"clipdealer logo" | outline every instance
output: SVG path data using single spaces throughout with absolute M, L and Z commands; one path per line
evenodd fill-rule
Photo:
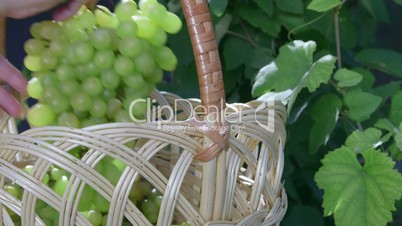
M 273 133 L 275 129 L 275 111 L 272 107 L 275 102 L 263 102 L 251 112 L 251 108 L 245 105 L 241 105 L 237 107 L 237 111 L 229 111 L 229 108 L 224 108 L 221 106 L 224 111 L 219 117 L 217 113 L 214 113 L 207 115 L 207 112 L 217 112 L 220 110 L 215 106 L 206 107 L 201 105 L 194 106 L 190 100 L 184 99 L 176 99 L 173 105 L 156 105 L 157 101 L 155 99 L 147 98 L 142 98 L 132 101 L 129 107 L 129 115 L 132 121 L 136 123 L 157 122 L 158 128 L 167 131 L 179 131 L 194 130 L 193 125 L 197 125 L 200 130 L 220 130 L 219 132 L 223 132 L 222 130 L 234 130 L 236 131 L 245 129 L 242 123 L 247 121 L 250 122 L 250 117 L 253 117 L 253 121 L 260 126 Z M 146 103 L 146 110 L 145 117 L 139 118 L 133 114 L 135 108 Z M 177 112 L 182 112 L 184 111 L 188 114 L 184 119 L 182 114 L 179 120 Z M 228 125 L 224 126 L 213 126 L 220 122 L 224 122 L 228 122 Z M 179 122 L 191 121 L 191 125 L 181 124 Z M 178 122 L 178 124 L 168 124 L 171 122 Z M 199 116 L 204 116 L 201 121 Z M 224 104 L 222 100 L 220 104 Z M 253 111 L 252 115 L 249 114 Z

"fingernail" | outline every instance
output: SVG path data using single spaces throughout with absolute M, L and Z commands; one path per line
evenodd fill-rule
M 19 119 L 25 119 L 25 115 L 23 111 L 20 111 L 19 115 L 18 116 Z

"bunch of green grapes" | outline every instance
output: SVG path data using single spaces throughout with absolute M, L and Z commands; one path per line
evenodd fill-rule
M 100 6 L 93 10 L 84 7 L 73 17 L 63 22 L 45 21 L 33 24 L 30 28 L 31 37 L 24 45 L 24 49 L 27 54 L 24 60 L 24 64 L 32 73 L 32 78 L 29 82 L 27 88 L 29 96 L 38 100 L 36 104 L 30 108 L 27 114 L 27 120 L 33 126 L 59 125 L 78 128 L 107 122 L 126 121 L 132 121 L 129 113 L 137 119 L 143 117 L 146 110 L 146 102 L 137 102 L 129 111 L 131 103 L 137 99 L 147 97 L 154 88 L 156 84 L 162 80 L 164 71 L 173 71 L 177 64 L 177 59 L 171 49 L 166 46 L 167 34 L 175 34 L 182 28 L 182 23 L 179 17 L 169 11 L 156 0 L 140 0 L 138 5 L 134 0 L 123 0 L 116 5 L 114 12 L 110 12 L 106 7 Z
M 138 176 L 135 181 L 129 194 L 130 201 L 134 203 L 144 215 L 150 223 L 155 224 L 157 221 L 162 199 L 162 194 L 147 181 L 143 177 Z M 107 225 L 107 221 L 110 202 L 101 195 L 89 185 L 85 185 L 81 195 L 77 210 L 82 213 L 90 222 L 92 226 Z M 55 191 L 58 195 L 63 196 L 66 190 L 71 174 L 65 170 L 55 165 L 52 165 L 45 175 L 42 181 L 47 186 Z M 126 166 L 122 161 L 106 156 L 96 164 L 95 170 L 106 178 L 112 184 L 116 186 Z M 38 199 L 34 210 L 47 226 L 54 226 L 59 225 L 59 213 L 52 207 L 48 205 L 43 201 Z M 15 181 L 5 185 L 4 190 L 18 199 L 22 198 L 23 189 Z M 79 159 L 86 154 L 89 148 L 77 147 L 68 152 Z M 21 221 L 20 217 L 10 210 L 9 212 L 15 225 L 20 225 Z M 27 173 L 31 173 L 33 165 L 27 165 L 22 169 Z M 122 225 L 131 225 L 125 217 Z M 184 223 L 180 226 L 192 226 L 188 223 Z

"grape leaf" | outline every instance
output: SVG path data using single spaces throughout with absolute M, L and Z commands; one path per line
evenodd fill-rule
M 336 60 L 336 58 L 331 55 L 325 55 L 318 60 L 314 63 L 309 71 L 307 76 L 306 85 L 307 87 L 310 92 L 314 92 L 319 86 L 319 85 L 323 83 L 327 83 L 330 78 L 330 77 L 335 66 L 334 64 Z
M 260 10 L 257 8 L 249 6 L 244 6 L 240 8 L 239 13 L 241 17 L 253 26 L 257 28 L 259 28 L 265 33 L 273 37 L 277 37 L 278 36 L 281 29 L 281 24 L 274 18 L 269 17 L 268 15 L 263 12 L 265 11 Z
M 391 81 L 387 83 L 386 84 L 375 87 L 372 91 L 372 93 L 383 98 L 383 100 L 386 100 L 391 97 L 395 95 L 400 89 L 401 82 L 399 81 Z
M 390 74 L 396 76 L 400 78 L 402 77 L 402 64 L 399 62 L 402 62 L 402 54 L 398 52 L 392 50 L 382 49 L 376 49 L 372 48 L 370 49 L 366 49 L 361 51 L 356 55 L 356 59 L 360 62 L 368 65 L 369 66 Z
M 274 5 L 272 0 L 254 0 L 254 1 L 258 6 L 262 10 L 269 16 L 272 16 L 274 11 Z
M 304 12 L 304 8 L 303 1 L 301 0 L 275 0 L 275 2 L 278 8 L 283 11 L 292 13 L 297 14 L 301 14 Z
M 398 92 L 392 97 L 391 101 L 391 105 L 389 119 L 396 125 L 400 124 L 402 121 L 402 92 Z
M 243 64 L 245 64 L 251 61 L 251 57 L 253 54 L 253 49 L 254 49 L 251 44 L 246 41 L 245 40 L 234 37 L 229 37 L 231 38 L 226 39 L 223 44 L 223 54 L 222 56 L 226 70 L 232 70 Z M 242 46 L 242 49 L 237 47 Z
M 220 44 L 220 42 L 222 39 L 226 34 L 232 21 L 232 15 L 228 13 L 227 13 L 216 23 L 215 27 L 216 39 L 218 44 Z
M 364 77 L 360 74 L 356 72 L 343 68 L 337 71 L 334 76 L 335 80 L 339 81 L 338 82 L 338 86 L 343 87 L 348 87 L 353 86 L 361 82 L 363 78 Z
M 340 5 L 343 2 L 340 0 L 314 0 L 310 2 L 310 3 L 307 7 L 307 9 L 313 10 L 319 12 L 323 12 L 334 8 Z
M 368 128 L 367 130 L 361 131 L 358 130 L 349 135 L 346 140 L 345 143 L 346 146 L 352 149 L 357 153 L 360 153 L 370 148 L 375 148 L 381 145 L 381 135 L 382 135 L 381 131 L 375 128 Z
M 373 17 L 379 21 L 381 22 L 385 22 L 386 23 L 390 21 L 390 18 L 387 11 L 385 4 L 383 0 L 361 0 L 362 4 L 367 10 L 371 15 Z
M 402 5 L 402 0 L 394 0 L 395 3 Z
M 323 204 L 324 210 L 324 214 L 327 216 L 334 214 L 336 226 L 385 226 L 387 222 L 392 220 L 392 215 L 391 211 L 395 211 L 395 200 L 400 199 L 402 192 L 402 176 L 394 169 L 395 163 L 384 153 L 371 149 L 367 150 L 362 153 L 364 164 L 360 164 L 354 151 L 350 148 L 346 147 L 342 147 L 326 155 L 322 161 L 323 165 L 315 175 L 315 180 L 320 188 L 324 190 L 324 200 Z
M 367 92 L 364 92 L 359 89 L 355 89 L 346 93 L 344 97 L 344 101 L 345 105 L 349 108 L 348 115 L 350 119 L 357 121 L 363 121 L 368 119 L 372 113 L 376 111 L 376 110 L 379 106 L 382 100 L 382 98 Z
M 377 128 L 386 130 L 390 132 L 395 132 L 395 130 L 396 128 L 388 118 L 381 118 L 379 119 L 378 119 L 376 123 L 373 125 Z
M 216 16 L 221 17 L 225 12 L 226 8 L 228 4 L 228 0 L 209 0 L 209 5 L 211 10 Z
M 260 69 L 256 77 L 256 81 L 253 85 L 252 93 L 255 97 L 263 95 L 268 92 L 280 92 L 287 91 L 286 94 L 292 94 L 290 95 L 286 95 L 289 99 L 281 101 L 289 101 L 288 110 L 290 111 L 295 99 L 302 88 L 307 87 L 312 92 L 322 83 L 326 83 L 329 79 L 334 67 L 335 57 L 328 55 L 322 57 L 313 64 L 313 53 L 316 47 L 315 43 L 312 41 L 305 42 L 298 40 L 296 40 L 280 48 L 278 57 L 274 61 Z
M 329 137 L 336 125 L 338 118 L 339 113 L 342 106 L 342 102 L 336 95 L 332 94 L 328 94 L 323 96 L 314 104 L 309 112 L 311 117 L 315 122 L 310 132 L 309 145 L 309 151 L 311 155 L 317 152 L 319 147 L 323 144 L 326 144 L 329 139 Z

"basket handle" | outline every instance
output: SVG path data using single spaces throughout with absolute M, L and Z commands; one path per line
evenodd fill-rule
M 0 55 L 5 56 L 6 52 L 6 17 L 1 17 L 0 15 Z
M 206 148 L 197 155 L 196 159 L 206 162 L 216 157 L 220 152 L 228 148 L 228 137 L 229 132 L 227 128 L 227 123 L 224 116 L 226 103 L 223 76 L 221 63 L 213 25 L 207 2 L 206 0 L 180 0 L 185 17 L 190 37 L 197 70 L 201 99 L 201 103 L 205 110 L 207 120 L 206 124 L 214 126 L 215 130 L 204 131 L 205 135 L 211 140 L 213 144 Z M 213 147 L 215 145 L 219 145 L 219 148 Z M 211 123 L 211 118 L 214 121 Z M 220 127 L 221 129 L 215 129 Z

